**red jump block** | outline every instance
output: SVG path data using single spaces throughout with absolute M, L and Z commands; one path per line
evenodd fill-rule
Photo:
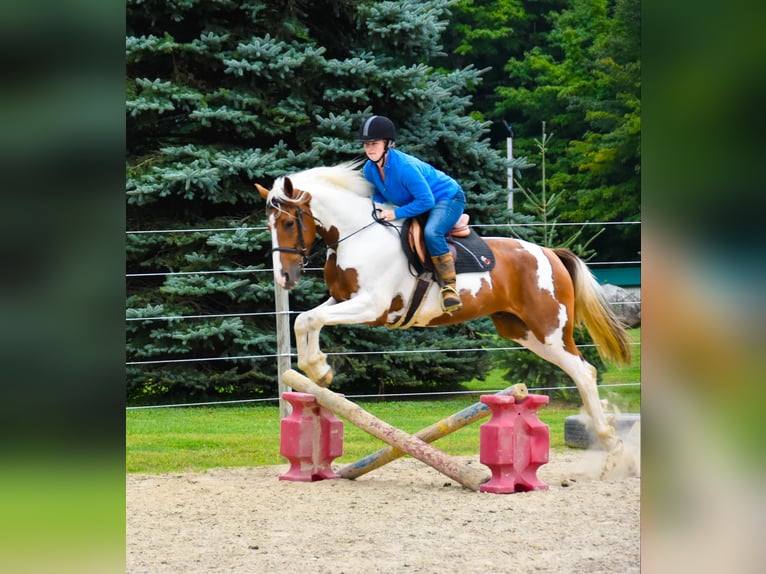
M 320 406 L 312 394 L 297 392 L 284 392 L 282 397 L 292 405 L 292 413 L 280 422 L 280 454 L 290 462 L 290 470 L 279 476 L 279 480 L 300 481 L 307 482 L 341 477 L 331 467 L 332 461 L 341 455 L 343 450 L 343 422 L 330 411 Z
M 480 462 L 492 470 L 492 478 L 480 487 L 481 492 L 504 494 L 545 489 L 549 486 L 536 477 L 537 468 L 549 461 L 550 438 L 549 427 L 538 419 L 537 412 L 540 407 L 550 401 L 548 396 L 531 394 L 517 404 L 513 396 L 497 395 L 484 395 L 479 399 L 491 409 L 492 418 L 480 427 Z

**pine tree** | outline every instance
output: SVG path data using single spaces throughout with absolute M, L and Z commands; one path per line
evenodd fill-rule
M 551 156 L 556 158 L 551 164 L 548 179 L 551 191 L 561 194 L 560 219 L 567 222 L 600 221 L 632 221 L 640 219 L 640 9 L 639 0 L 571 0 L 565 9 L 550 14 L 551 29 L 545 36 L 545 42 L 511 58 L 505 66 L 510 80 L 497 90 L 499 96 L 498 113 L 514 118 L 519 154 L 533 153 L 538 126 L 544 120 L 557 135 L 551 146 Z M 622 226 L 602 235 L 592 245 L 601 260 L 631 260 L 637 258 L 640 247 L 640 229 L 636 226 Z
M 390 116 L 399 127 L 398 147 L 438 166 L 459 180 L 468 194 L 467 208 L 475 223 L 505 222 L 505 162 L 484 137 L 489 125 L 470 116 L 471 91 L 481 80 L 482 72 L 470 66 L 452 70 L 432 67 L 428 62 L 442 54 L 439 42 L 451 1 L 304 1 L 264 2 L 133 0 L 127 1 L 126 82 L 127 146 L 126 185 L 128 229 L 135 231 L 168 230 L 164 233 L 130 233 L 127 237 L 127 319 L 128 395 L 130 402 L 276 395 L 274 307 L 269 235 L 265 232 L 262 200 L 253 190 L 254 181 L 269 186 L 277 176 L 318 165 L 329 165 L 362 155 L 354 136 L 360 122 L 373 112 Z M 415 355 L 335 355 L 338 389 L 391 383 L 445 385 L 485 374 L 490 360 L 480 351 L 468 354 L 426 353 Z M 339 327 L 322 331 L 322 343 L 328 352 L 378 351 L 402 348 L 436 348 L 445 343 L 462 348 L 481 348 L 475 327 L 464 325 L 435 334 L 424 331 Z M 292 311 L 317 306 L 328 294 L 316 273 L 290 292 Z
M 549 13 L 560 10 L 568 5 L 568 0 L 537 0 L 533 2 L 522 0 L 459 0 L 451 9 L 450 25 L 444 36 L 445 51 L 450 55 L 443 60 L 453 67 L 471 64 L 488 71 L 483 75 L 483 83 L 477 87 L 474 100 L 477 114 L 494 122 L 490 136 L 495 145 L 501 146 L 507 136 L 507 132 L 502 120 L 507 118 L 495 109 L 500 98 L 496 92 L 498 87 L 508 85 L 508 75 L 505 71 L 505 65 L 512 57 L 521 56 L 527 51 L 545 42 L 545 36 L 550 30 Z M 515 118 L 510 123 L 515 124 Z
M 563 247 L 571 249 L 579 256 L 585 259 L 593 253 L 588 244 L 603 231 L 603 229 L 586 241 L 581 243 L 582 228 L 576 231 L 566 231 L 566 239 L 556 226 L 558 218 L 558 205 L 561 195 L 548 194 L 546 175 L 547 150 L 555 135 L 546 130 L 546 123 L 543 121 L 540 138 L 535 140 L 539 153 L 538 157 L 541 170 L 541 179 L 538 191 L 522 186 L 517 179 L 516 186 L 524 200 L 525 206 L 534 214 L 534 218 L 543 224 L 532 232 L 535 242 L 546 247 Z M 503 376 L 510 384 L 522 380 L 532 389 L 544 389 L 545 394 L 571 401 L 578 393 L 571 390 L 572 380 L 563 370 L 528 350 L 516 351 L 498 355 L 493 365 L 497 368 L 507 368 L 506 372 Z M 575 326 L 575 339 L 582 346 L 580 350 L 586 360 L 596 368 L 598 382 L 602 377 L 604 363 L 595 347 L 589 332 L 580 326 Z M 510 164 L 520 172 L 536 166 L 524 157 L 517 157 Z

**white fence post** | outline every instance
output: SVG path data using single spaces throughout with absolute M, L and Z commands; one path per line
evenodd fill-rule
M 291 369 L 291 344 L 289 314 L 289 296 L 288 291 L 284 289 L 274 281 L 276 318 L 277 342 L 278 391 L 279 397 L 280 419 L 284 418 L 290 414 L 291 409 L 289 403 L 282 398 L 282 392 L 289 391 L 292 389 L 283 382 L 283 373 Z

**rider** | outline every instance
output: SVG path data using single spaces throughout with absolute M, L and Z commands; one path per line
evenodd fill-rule
M 462 305 L 456 286 L 456 274 L 454 260 L 448 248 L 446 237 L 464 211 L 465 195 L 459 184 L 452 178 L 419 159 L 394 149 L 396 130 L 392 121 L 384 116 L 374 115 L 365 120 L 360 129 L 358 139 L 363 142 L 365 152 L 368 159 L 363 168 L 364 177 L 375 186 L 373 201 L 380 203 L 388 203 L 397 206 L 394 210 L 385 209 L 380 211 L 379 218 L 384 221 L 417 216 L 425 213 L 429 214 L 424 230 L 425 241 L 441 286 L 441 305 L 443 311 L 450 314 L 460 309 Z

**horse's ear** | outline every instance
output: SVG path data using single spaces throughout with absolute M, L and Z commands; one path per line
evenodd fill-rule
M 284 177 L 283 189 L 286 196 L 291 199 L 296 199 L 294 196 L 294 190 L 293 185 L 289 177 Z
M 254 184 L 254 185 L 263 199 L 266 200 L 269 193 L 269 190 L 265 188 L 257 183 Z
M 285 176 L 282 184 L 284 197 L 280 196 L 280 202 L 286 202 L 292 204 L 308 203 L 311 199 L 311 195 L 307 192 L 294 188 L 293 184 L 290 178 Z

